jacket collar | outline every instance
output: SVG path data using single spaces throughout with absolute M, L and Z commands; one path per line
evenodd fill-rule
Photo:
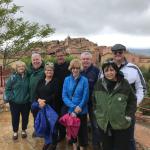
M 71 77 L 72 79 L 77 81 L 78 80 L 81 78 L 81 75 L 77 76 L 79 77 L 75 79 L 71 73 Z
M 32 62 L 29 67 L 29 72 L 37 72 L 42 69 L 44 69 L 44 65 L 45 65 L 43 61 L 41 65 L 40 67 L 41 68 L 39 68 L 35 70 L 33 67 Z
M 111 95 L 112 95 L 117 92 L 120 88 L 120 85 L 122 80 L 119 81 L 118 80 L 112 92 L 111 91 Z M 105 78 L 102 78 L 102 85 L 107 92 L 108 92 L 107 85 Z
M 90 71 L 93 66 L 93 64 L 91 64 L 88 68 L 82 71 L 83 72 L 87 73 L 88 72 Z

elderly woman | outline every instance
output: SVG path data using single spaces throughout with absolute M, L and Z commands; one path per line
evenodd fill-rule
M 59 94 L 58 96 L 59 91 L 59 88 L 57 79 L 53 77 L 54 73 L 54 64 L 50 62 L 47 62 L 45 65 L 44 71 L 45 75 L 45 78 L 41 79 L 38 83 L 36 89 L 36 98 L 39 104 L 40 108 L 45 108 L 43 107 L 47 104 L 53 108 L 56 112 L 60 111 L 58 110 L 60 105 L 58 100 Z M 56 133 L 53 137 L 52 141 L 46 137 L 44 137 L 45 141 L 45 143 L 43 147 L 43 150 L 55 150 L 56 148 L 57 140 L 56 142 L 57 137 L 57 134 Z
M 19 61 L 17 62 L 16 63 L 16 72 L 11 75 L 10 76 L 6 84 L 5 91 L 5 99 L 7 99 L 9 101 L 11 114 L 12 120 L 12 125 L 14 133 L 13 136 L 13 140 L 19 139 L 18 138 L 18 131 L 19 127 L 20 115 L 21 113 L 22 119 L 22 129 L 21 134 L 22 138 L 26 138 L 27 136 L 26 130 L 27 128 L 29 116 L 30 109 L 29 94 L 29 80 L 27 75 L 26 74 L 26 66 L 24 62 L 20 61 Z
M 80 150 L 84 149 L 85 145 L 86 147 L 88 143 L 87 126 L 87 115 L 88 111 L 87 104 L 89 96 L 89 90 L 88 81 L 84 76 L 80 75 L 80 70 L 81 72 L 82 66 L 80 60 L 76 59 L 73 59 L 70 63 L 69 70 L 71 71 L 71 75 L 65 78 L 64 85 L 63 83 L 63 88 L 62 97 L 65 104 L 68 108 L 68 112 L 73 116 L 76 116 L 80 118 L 81 123 L 78 135 Z M 76 150 L 77 150 L 77 143 L 76 145 L 77 139 L 72 139 L 73 145 L 73 149 Z
M 131 87 L 127 80 L 125 79 L 124 78 L 121 72 L 119 72 L 119 69 L 115 63 L 111 61 L 107 61 L 102 65 L 102 69 L 104 76 L 102 79 L 99 79 L 95 86 L 94 93 L 94 95 L 96 99 L 96 111 L 95 111 L 97 122 L 101 132 L 102 138 L 102 140 L 103 150 L 115 150 L 113 149 L 122 150 L 130 150 L 129 144 L 130 138 L 130 131 L 131 121 L 134 117 L 136 109 L 136 97 L 133 92 Z

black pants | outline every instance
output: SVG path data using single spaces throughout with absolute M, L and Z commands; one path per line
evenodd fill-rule
M 131 125 L 129 129 L 130 131 L 130 150 L 136 150 L 136 144 L 134 136 L 135 126 L 135 121 L 136 123 L 135 119 L 136 118 L 134 118 L 131 123 Z
M 110 129 L 110 130 L 109 134 L 108 132 L 101 131 L 103 142 L 102 140 L 103 150 L 115 150 L 113 149 L 122 150 L 130 150 L 130 129 L 128 128 L 129 129 L 120 130 L 116 130 Z
M 77 116 L 80 118 L 80 126 L 78 134 L 78 138 L 79 146 L 83 146 L 84 147 L 88 145 L 88 135 L 87 120 L 87 114 L 85 114 Z
M 65 138 L 66 134 L 66 129 L 62 124 L 58 123 L 58 142 L 62 140 L 61 139 Z M 60 117 L 66 114 L 67 112 L 68 114 L 68 107 L 63 104 L 61 108 L 60 107 L 61 111 L 59 115 Z
M 36 117 L 40 109 L 38 109 L 32 110 L 31 108 L 31 112 L 33 116 L 34 122 L 35 122 Z
M 13 102 L 8 103 L 10 104 L 10 108 L 12 120 L 12 124 L 13 130 L 14 132 L 18 132 L 20 119 L 20 113 L 22 117 L 22 130 L 26 130 L 27 128 L 29 117 L 30 107 L 30 103 L 22 104 L 17 104 Z
M 96 119 L 92 105 L 89 105 L 88 108 L 90 121 L 92 130 L 92 145 L 99 145 L 99 144 L 101 141 L 101 132 L 100 134 Z

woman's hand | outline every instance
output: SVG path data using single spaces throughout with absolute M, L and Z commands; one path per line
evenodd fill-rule
M 40 108 L 43 108 L 46 104 L 44 99 L 40 99 L 39 97 L 38 101 Z
M 76 106 L 75 110 L 73 111 L 77 114 L 80 113 L 82 110 L 79 106 Z
M 76 113 L 72 112 L 70 115 L 73 117 L 76 117 L 77 116 Z

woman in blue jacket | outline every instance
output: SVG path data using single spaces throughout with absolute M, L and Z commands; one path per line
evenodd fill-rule
M 84 76 L 80 75 L 80 70 L 81 72 L 82 66 L 80 60 L 76 59 L 74 59 L 70 62 L 69 69 L 72 73 L 70 76 L 66 77 L 63 86 L 63 90 L 62 97 L 65 104 L 68 108 L 68 111 L 71 115 L 76 117 L 76 116 L 80 118 L 81 123 L 78 135 L 78 137 L 80 149 L 81 150 L 85 147 L 87 146 L 88 142 L 87 123 L 87 115 L 88 111 L 87 104 L 89 96 L 89 90 L 88 81 Z M 73 146 L 73 150 L 77 150 L 77 139 L 72 139 Z

